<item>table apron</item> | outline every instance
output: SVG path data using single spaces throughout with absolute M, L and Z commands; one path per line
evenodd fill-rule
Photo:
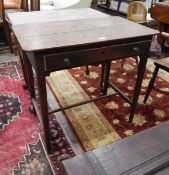
M 97 48 L 81 50 L 68 52 L 64 52 L 52 54 L 48 54 L 44 55 L 42 64 L 44 67 L 44 71 L 46 72 L 50 72 L 58 70 L 66 69 L 90 64 L 95 64 L 118 59 L 125 58 L 130 56 L 134 56 L 142 54 L 149 52 L 150 44 L 151 44 L 151 40 L 146 40 L 146 41 L 131 43 L 123 44 Z

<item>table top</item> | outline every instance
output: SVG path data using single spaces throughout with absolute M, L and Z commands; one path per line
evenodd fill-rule
M 15 34 L 21 47 L 25 51 L 35 51 L 44 50 L 66 48 L 72 48 L 87 45 L 91 47 L 94 45 L 104 44 L 105 45 L 116 44 L 122 40 L 130 40 L 133 38 L 145 38 L 153 35 L 158 32 L 154 30 L 120 17 L 113 17 L 97 11 L 92 9 L 85 9 L 77 11 L 77 9 L 72 10 L 66 10 L 56 11 L 51 14 L 60 16 L 54 20 L 56 21 L 51 21 L 51 18 L 44 17 L 47 19 L 42 22 L 31 23 L 29 22 L 24 24 L 16 25 L 12 27 Z M 41 16 L 41 12 L 38 12 L 36 16 L 38 20 L 38 13 L 41 20 L 44 13 Z M 62 14 L 66 14 L 69 13 L 69 18 L 66 19 Z M 32 14 L 32 17 L 27 15 L 32 19 L 34 12 L 29 12 L 30 15 Z M 17 15 L 18 17 L 22 14 L 18 13 Z M 12 19 L 9 15 L 11 22 L 13 18 Z M 93 13 L 96 16 L 92 16 Z M 47 14 L 52 15 L 49 13 L 45 13 Z
M 57 10 L 39 11 L 24 12 L 16 13 L 7 13 L 7 17 L 9 18 L 12 25 L 29 24 L 47 22 L 62 21 L 73 20 L 82 19 L 95 18 L 106 17 L 110 15 L 108 15 L 90 8 L 81 8 L 79 9 L 75 9 Z

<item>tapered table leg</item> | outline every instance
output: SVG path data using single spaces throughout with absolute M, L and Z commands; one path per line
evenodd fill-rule
M 45 77 L 41 74 L 38 73 L 37 76 L 38 89 L 39 95 L 39 100 L 41 116 L 41 119 L 43 127 L 44 135 L 47 151 L 50 155 L 51 152 L 50 145 L 50 132 L 49 123 L 48 108 L 47 99 L 46 84 Z
M 28 88 L 31 101 L 31 105 L 33 105 L 32 100 L 33 99 L 37 98 L 36 97 L 35 94 L 34 79 L 33 73 L 32 66 L 26 54 L 24 53 L 23 52 L 24 56 L 24 69 L 26 80 L 27 86 Z M 32 108 L 33 109 L 31 106 L 30 109 Z
M 20 49 L 18 49 L 19 51 L 19 55 L 22 69 L 24 81 L 23 83 L 23 87 L 26 91 L 28 88 L 28 76 L 27 69 L 24 57 L 26 57 L 25 53 Z
M 104 95 L 108 93 L 107 92 L 109 82 L 109 78 L 111 65 L 111 61 L 106 62 L 103 66 L 102 64 L 102 72 L 101 79 L 101 83 L 100 87 L 101 91 Z
M 43 134 L 44 132 L 44 136 L 43 138 L 45 142 L 47 151 L 50 155 L 51 151 L 50 146 L 50 134 L 49 125 L 48 112 L 47 95 L 46 88 L 46 84 L 45 77 L 43 69 L 41 69 L 42 65 L 42 62 L 40 61 L 37 63 L 37 67 L 35 68 L 35 72 L 37 81 L 38 91 L 38 100 L 36 98 L 34 83 L 33 73 L 32 66 L 29 60 L 31 60 L 31 55 L 29 55 L 29 59 L 28 59 L 27 55 L 25 59 L 27 68 L 28 75 L 28 79 L 30 96 L 33 106 L 39 119 L 40 124 L 41 123 Z M 40 60 L 42 60 L 41 56 L 39 59 Z M 38 105 L 37 102 L 37 100 L 38 101 Z M 37 55 L 36 57 L 38 57 Z M 40 111 L 39 109 L 40 107 Z
M 131 109 L 129 117 L 129 122 L 132 123 L 136 109 L 137 104 L 141 89 L 142 82 L 144 77 L 144 74 L 146 66 L 148 56 L 147 54 L 143 55 L 144 54 L 140 55 L 140 60 L 138 68 L 137 77 L 135 85 L 134 93 L 132 102 L 131 107 Z

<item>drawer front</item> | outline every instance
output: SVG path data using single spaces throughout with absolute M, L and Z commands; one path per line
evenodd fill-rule
M 141 54 L 146 53 L 149 51 L 150 41 L 145 41 L 147 42 L 140 42 L 128 44 L 118 45 L 116 45 L 105 47 L 91 49 L 76 51 L 53 54 L 52 54 L 44 56 L 44 70 L 49 72 L 52 71 L 60 70 L 75 67 L 91 64 L 95 64 L 111 60 L 115 60 L 117 59 L 124 58 Z

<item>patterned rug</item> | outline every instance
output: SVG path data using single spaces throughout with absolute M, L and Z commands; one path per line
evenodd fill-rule
M 38 123 L 36 118 L 29 110 L 29 106 L 30 102 L 28 96 L 28 92 L 25 91 L 22 86 L 23 82 L 21 67 L 19 61 L 13 61 L 11 62 L 6 62 L 0 63 L 0 175 L 7 175 L 11 174 L 18 175 L 40 175 L 38 174 L 44 175 L 61 174 L 59 168 L 59 164 L 61 160 L 74 156 L 74 153 L 69 143 L 66 138 L 62 129 L 53 115 L 50 118 L 51 138 L 52 150 L 53 154 L 49 157 L 47 155 L 44 148 L 39 132 Z
M 70 109 L 65 111 L 65 115 L 81 143 L 83 147 L 86 151 L 92 150 L 114 142 L 120 139 L 131 135 L 159 124 L 169 119 L 169 96 L 153 91 L 146 104 L 143 104 L 143 101 L 149 80 L 152 74 L 153 64 L 151 60 L 149 60 L 143 82 L 137 110 L 132 124 L 128 123 L 130 108 L 129 104 L 120 97 L 119 96 L 115 96 L 99 101 Z M 49 85 L 60 105 L 65 106 L 69 105 L 100 95 L 99 89 L 100 77 L 100 68 L 92 66 L 90 69 L 90 76 L 85 76 L 85 67 L 80 67 L 69 70 L 66 70 L 52 73 L 47 79 Z M 132 97 L 135 83 L 137 68 L 135 61 L 131 58 L 128 58 L 125 65 L 123 74 L 121 71 L 121 65 L 117 62 L 112 62 L 111 79 L 123 92 L 130 97 Z M 169 91 L 169 82 L 164 80 L 169 80 L 169 74 L 161 71 L 155 85 L 159 85 L 161 89 Z M 109 88 L 109 93 L 112 93 L 112 89 Z
M 35 116 L 29 112 L 29 102 L 28 93 L 22 88 L 23 78 L 21 68 L 19 61 L 8 62 L 0 63 L 0 174 L 4 175 L 15 174 L 19 175 L 24 174 L 28 174 L 35 175 L 40 174 L 44 175 L 51 174 L 61 175 L 59 167 L 60 161 L 75 156 L 74 150 L 70 144 L 69 140 L 54 115 L 50 117 L 50 126 L 52 150 L 53 154 L 49 157 L 45 152 L 42 140 L 39 133 L 38 123 Z M 165 121 L 169 119 L 168 96 L 153 91 L 146 104 L 142 104 L 142 102 L 151 73 L 153 69 L 152 62 L 148 62 L 147 68 L 137 111 L 132 125 L 127 122 L 130 109 L 129 105 L 120 97 L 116 96 L 69 110 L 65 110 L 65 115 L 85 151 L 97 148 L 113 142 L 117 140 L 131 135 Z M 74 103 L 85 98 L 94 97 L 100 94 L 98 90 L 100 79 L 99 80 L 100 68 L 96 67 L 90 67 L 90 76 L 86 76 L 84 73 L 84 67 L 78 68 L 51 74 L 51 77 L 48 77 L 48 83 L 50 86 L 52 91 L 61 106 Z M 123 74 L 120 73 L 120 63 L 112 62 L 111 79 L 130 96 L 132 96 L 133 88 L 135 79 L 136 67 L 135 63 L 132 59 L 128 59 L 125 65 L 125 70 Z M 169 90 L 169 81 L 168 74 L 161 72 L 156 84 L 160 85 L 161 89 Z M 54 81 L 57 80 L 57 85 Z M 111 93 L 110 88 L 108 93 Z

